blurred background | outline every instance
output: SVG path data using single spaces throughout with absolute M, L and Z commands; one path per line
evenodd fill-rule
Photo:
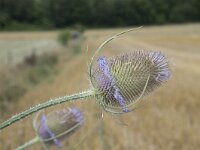
M 105 47 L 101 54 L 107 57 L 125 52 L 140 50 L 150 50 L 163 52 L 169 59 L 172 72 L 172 76 L 169 82 L 143 99 L 150 100 L 148 104 L 127 114 L 121 115 L 112 115 L 103 111 L 103 119 L 102 116 L 102 110 L 92 98 L 87 101 L 80 101 L 58 105 L 45 110 L 45 112 L 71 107 L 79 107 L 85 116 L 85 121 L 84 126 L 75 133 L 63 141 L 63 149 L 102 150 L 198 150 L 200 146 L 200 132 L 199 128 L 200 120 L 200 91 L 200 1 L 198 0 L 122 0 L 88 0 L 0 0 L 0 122 L 2 122 L 18 112 L 49 99 L 86 90 L 90 88 L 86 63 L 99 45 L 105 40 L 111 36 L 126 29 L 134 27 L 144 26 L 114 40 Z M 0 149 L 5 150 L 15 149 L 18 146 L 26 142 L 35 136 L 32 126 L 32 122 L 34 114 L 9 127 L 0 131 Z M 28 149 L 42 149 L 41 143 L 38 143 Z M 87 45 L 89 49 L 88 58 L 86 53 Z M 48 147 L 51 149 L 57 149 L 54 147 Z

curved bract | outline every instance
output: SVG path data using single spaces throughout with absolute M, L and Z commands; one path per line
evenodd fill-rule
M 108 59 L 101 57 L 98 59 L 98 63 L 93 69 L 91 79 L 92 84 L 97 93 L 99 93 L 96 97 L 98 101 L 105 109 L 105 110 L 109 111 L 113 113 L 122 113 L 131 111 L 142 97 L 155 89 L 170 78 L 170 71 L 168 62 L 165 56 L 161 52 L 145 51 L 138 51 L 134 52 L 128 53 L 112 57 Z

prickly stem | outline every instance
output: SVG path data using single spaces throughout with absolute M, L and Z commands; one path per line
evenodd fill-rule
M 43 103 L 39 104 L 24 111 L 20 113 L 15 115 L 9 119 L 4 122 L 0 124 L 0 129 L 6 128 L 7 127 L 20 120 L 21 119 L 22 119 L 36 112 L 38 112 L 38 111 L 48 107 L 63 103 L 64 102 L 68 102 L 89 97 L 95 95 L 95 92 L 93 90 L 89 90 L 87 91 L 86 91 L 79 93 L 74 94 L 69 96 L 65 96 L 58 98 L 52 99 Z

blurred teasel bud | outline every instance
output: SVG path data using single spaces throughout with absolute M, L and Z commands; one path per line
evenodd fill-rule
M 60 147 L 62 146 L 60 141 L 65 138 L 68 138 L 72 133 L 76 132 L 78 128 L 80 128 L 83 124 L 84 118 L 83 114 L 79 109 L 75 108 L 66 108 L 68 109 L 64 109 L 56 111 L 51 112 L 46 115 L 45 114 L 41 114 L 35 118 L 34 122 L 34 126 L 35 130 L 40 138 L 44 143 L 49 145 L 54 144 L 58 147 Z
M 134 109 L 137 103 L 141 98 L 143 96 L 153 91 L 163 83 L 167 81 L 170 77 L 171 73 L 170 74 L 169 64 L 167 59 L 161 52 L 145 51 L 134 51 L 136 52 L 127 53 L 116 56 L 106 59 L 105 57 L 101 57 L 97 60 L 97 64 L 92 71 L 91 78 L 91 82 L 93 86 L 96 91 L 96 96 L 98 103 L 103 106 L 105 110 L 114 113 L 121 113 L 128 112 L 133 109 Z

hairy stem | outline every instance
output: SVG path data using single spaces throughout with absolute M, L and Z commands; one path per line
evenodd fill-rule
M 24 144 L 18 147 L 16 150 L 23 150 L 28 147 L 40 141 L 40 139 L 37 135 L 36 137 Z
M 76 93 L 72 95 L 60 97 L 61 98 L 50 99 L 50 100 L 43 103 L 39 104 L 24 111 L 20 113 L 15 115 L 9 119 L 4 122 L 0 124 L 0 129 L 6 128 L 7 127 L 23 118 L 24 118 L 32 114 L 33 113 L 45 108 L 56 105 L 57 104 L 64 103 L 62 102 L 67 102 L 80 99 L 80 98 L 84 98 L 92 96 L 96 95 L 94 94 L 96 93 L 92 90 L 87 90 L 89 91 L 85 91 L 80 93 Z

